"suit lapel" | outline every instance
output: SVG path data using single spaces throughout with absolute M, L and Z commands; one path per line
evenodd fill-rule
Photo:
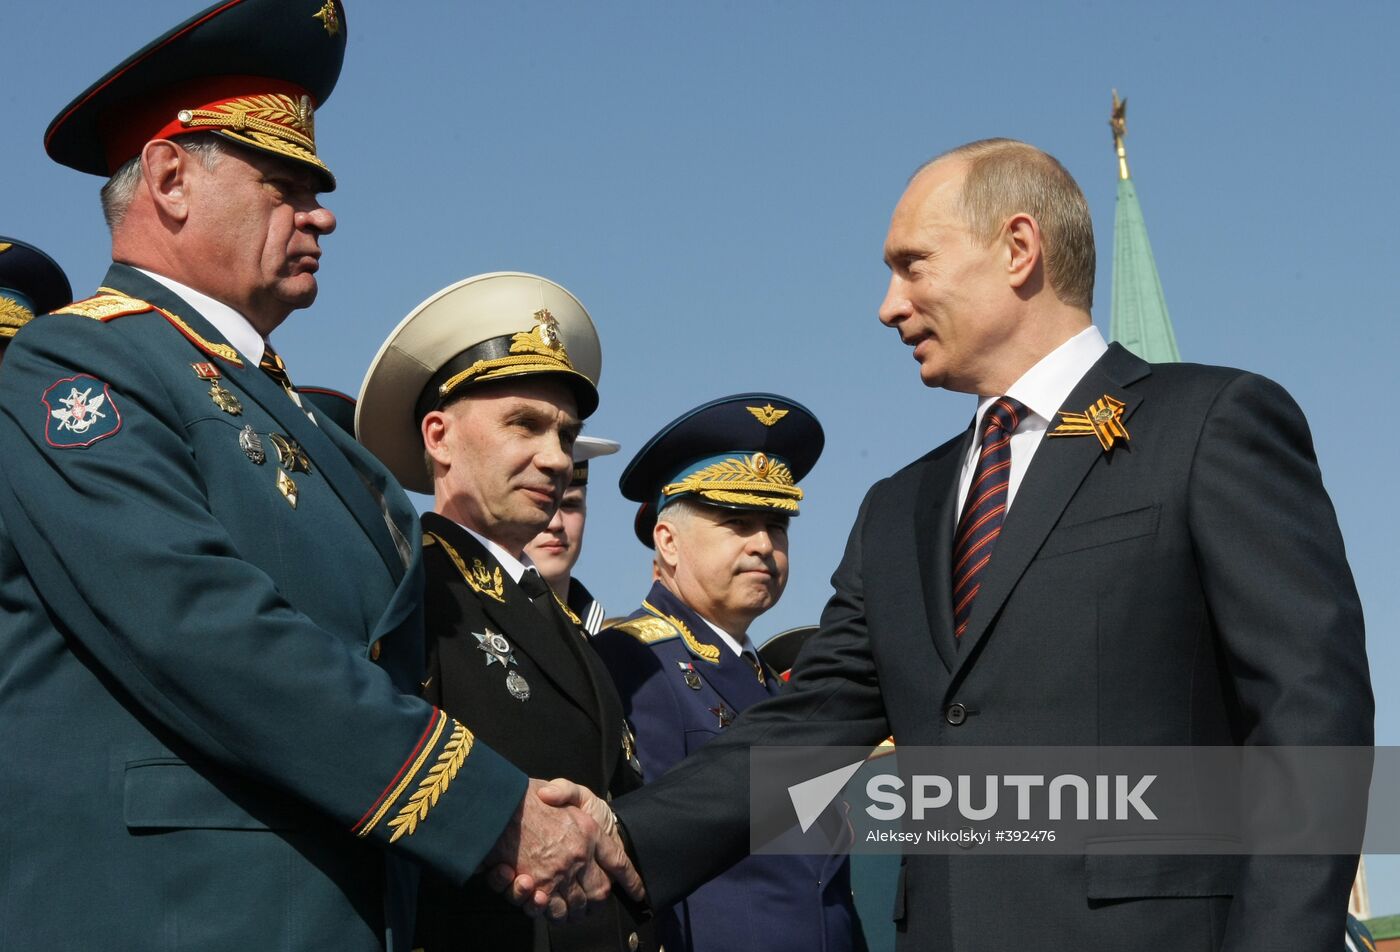
M 250 398 L 255 401 L 283 428 L 283 432 L 301 445 L 314 467 L 319 467 L 321 476 L 339 497 L 379 552 L 392 578 L 397 582 L 404 577 L 405 565 L 384 523 L 383 515 L 364 483 L 344 455 L 325 434 L 288 396 L 284 391 L 256 366 L 242 360 L 239 365 L 226 360 L 220 365 L 224 373 Z M 199 336 L 217 345 L 230 346 L 218 331 L 194 308 L 162 285 L 136 270 L 122 265 L 113 265 L 104 283 L 170 311 Z
M 1094 437 L 1052 438 L 1046 434 L 1020 484 L 987 567 L 960 647 L 958 668 L 967 663 L 1009 595 L 1095 463 L 1106 455 Z M 1125 388 L 1150 372 L 1150 366 L 1115 343 L 1073 388 L 1062 409 L 1080 413 L 1101 396 L 1108 395 L 1124 402 L 1122 417 L 1126 422 L 1143 399 Z M 1111 453 L 1125 452 L 1124 448 L 1115 447 Z M 1060 419 L 1051 420 L 1052 431 Z
M 957 517 L 956 508 L 959 476 L 973 430 L 970 426 L 963 438 L 946 443 L 943 453 L 930 460 L 921 479 L 915 503 L 915 544 L 927 618 L 932 640 L 945 667 L 951 672 L 957 663 L 958 649 L 953 632 L 953 614 L 951 598 L 951 549 Z
M 422 517 L 424 528 L 442 537 L 452 546 L 468 572 L 478 559 L 492 576 L 500 571 L 501 585 L 499 596 L 478 593 L 478 601 L 484 613 L 497 631 L 508 639 L 514 650 L 527 655 L 547 678 L 601 729 L 597 698 L 586 662 L 569 641 L 583 642 L 578 634 L 565 631 L 562 613 L 555 611 L 553 619 L 546 619 L 488 550 L 464 529 L 440 515 L 429 513 Z

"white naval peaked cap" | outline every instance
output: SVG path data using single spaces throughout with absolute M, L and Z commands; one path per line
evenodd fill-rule
M 549 374 L 560 375 L 576 392 L 581 417 L 587 417 L 597 406 L 596 386 L 601 373 L 601 348 L 592 319 L 577 298 L 559 284 L 537 275 L 520 272 L 494 272 L 466 278 L 433 294 L 410 312 L 391 333 L 371 363 L 362 386 L 356 414 L 356 434 L 361 443 L 379 458 L 406 489 L 431 494 L 432 484 L 424 466 L 420 424 L 424 415 L 467 387 L 517 377 Z

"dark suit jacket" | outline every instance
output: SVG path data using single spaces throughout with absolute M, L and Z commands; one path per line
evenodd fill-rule
M 624 712 L 633 727 L 645 779 L 650 782 L 721 735 L 735 715 L 784 690 L 783 681 L 770 669 L 761 684 L 749 664 L 719 643 L 702 618 L 657 581 L 642 607 L 619 625 L 601 632 L 592 640 L 623 696 Z M 668 952 L 736 952 L 772 949 L 778 935 L 785 947 L 821 952 L 846 952 L 861 947 L 859 924 L 852 899 L 849 864 L 843 852 L 825 856 L 757 855 L 745 858 L 658 916 L 658 934 Z M 673 621 L 680 621 L 698 641 L 689 645 Z
M 551 617 L 542 614 L 482 544 L 451 520 L 430 512 L 422 517 L 427 585 L 426 609 L 429 661 L 424 696 L 473 728 L 474 732 L 530 776 L 544 779 L 567 777 L 603 796 L 636 788 L 641 782 L 624 755 L 622 705 L 604 667 L 581 632 L 554 603 Z M 419 942 L 431 952 L 472 949 L 622 950 L 655 949 L 650 928 L 615 896 L 581 923 L 557 926 L 529 919 L 490 889 L 481 876 L 472 879 L 464 890 L 425 876 L 419 913 Z M 477 634 L 505 636 L 513 664 L 508 665 L 482 650 Z M 507 679 L 512 672 L 528 684 L 528 698 L 520 700 L 508 690 Z
M 616 805 L 654 902 L 669 902 L 743 854 L 747 846 L 748 745 L 874 744 L 891 732 L 902 745 L 1368 745 L 1373 715 L 1360 607 L 1302 413 L 1282 389 L 1265 379 L 1235 370 L 1180 364 L 1150 366 L 1114 345 L 1075 387 L 1064 409 L 1081 411 L 1106 393 L 1122 401 L 1131 442 L 1106 453 L 1093 438 L 1047 439 L 1037 451 L 1007 517 L 961 645 L 954 641 L 948 579 L 958 476 L 971 431 L 872 487 L 861 508 L 820 627 L 797 660 L 793 692 L 753 708 L 721 738 L 655 784 Z M 907 856 L 894 911 L 904 949 L 1052 948 L 1057 949 L 1322 949 L 1337 945 L 1356 857 L 938 856 Z M 966 717 L 944 715 L 953 704 L 964 705 Z
M 386 863 L 385 849 L 463 882 L 491 847 L 524 793 L 525 777 L 416 695 L 423 670 L 421 561 L 411 546 L 399 551 L 386 518 L 409 541 L 417 537 L 414 509 L 380 463 L 334 426 L 317 427 L 259 368 L 247 364 L 194 308 L 146 276 L 118 264 L 103 283 L 119 292 L 35 320 L 14 339 L 0 374 L 0 505 L 5 531 L 0 543 L 0 719 L 4 727 L 0 796 L 14 821 L 0 824 L 0 949 L 367 950 L 408 947 L 417 864 Z M 81 434 L 59 428 L 44 397 L 59 403 L 75 388 L 103 398 L 97 423 Z M 295 468 L 296 507 L 279 488 L 274 433 L 300 443 L 308 466 Z M 216 406 L 195 367 L 214 373 L 235 403 Z M 245 428 L 263 448 L 260 463 L 243 448 Z

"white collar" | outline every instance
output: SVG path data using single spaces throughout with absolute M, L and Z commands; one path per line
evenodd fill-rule
M 1017 400 L 1046 424 L 1052 421 L 1074 388 L 1108 348 L 1098 328 L 1092 324 L 1060 345 L 1023 374 L 1004 394 Z M 979 398 L 977 417 L 979 422 L 991 404 L 1002 395 L 997 394 Z
M 177 281 L 143 268 L 136 269 L 162 285 L 185 301 L 214 326 L 217 331 L 247 360 L 254 366 L 260 363 L 264 353 L 265 341 L 245 317 L 235 309 Z
M 752 648 L 747 635 L 737 639 L 702 615 L 697 612 L 697 616 L 703 620 L 735 655 L 742 656 L 747 648 Z
M 488 551 L 500 564 L 510 576 L 515 583 L 519 583 L 524 573 L 530 568 L 534 568 L 534 564 L 528 555 L 522 555 L 522 559 L 517 559 L 496 543 L 467 526 L 457 523 L 460 527 L 466 531 L 485 547 Z

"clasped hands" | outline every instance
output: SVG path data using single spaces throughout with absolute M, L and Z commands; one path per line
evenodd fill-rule
M 533 917 L 544 914 L 554 921 L 580 920 L 591 906 L 608 898 L 613 880 L 632 898 L 640 901 L 646 895 L 640 878 L 625 851 L 609 805 L 585 787 L 562 778 L 547 782 L 531 779 L 520 806 L 485 862 L 490 886 Z

